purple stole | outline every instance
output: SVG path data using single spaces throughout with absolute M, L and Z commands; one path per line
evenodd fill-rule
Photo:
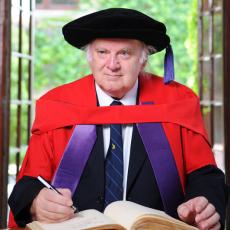
M 157 183 L 159 189 L 165 212 L 172 216 L 177 217 L 177 208 L 180 203 L 182 203 L 184 197 L 176 164 L 169 144 L 161 123 L 138 123 L 137 127 L 152 167 Z M 55 187 L 69 188 L 73 195 L 78 185 L 85 166 L 96 140 L 96 125 L 76 125 L 72 135 L 67 145 L 57 171 L 54 176 L 52 183 Z

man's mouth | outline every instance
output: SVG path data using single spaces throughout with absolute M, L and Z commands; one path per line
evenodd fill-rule
M 121 74 L 105 74 L 106 76 L 113 77 L 121 77 L 123 75 Z

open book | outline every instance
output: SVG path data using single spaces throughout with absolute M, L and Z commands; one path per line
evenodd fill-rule
M 107 206 L 104 212 L 104 214 L 98 211 L 93 209 L 82 211 L 77 213 L 75 217 L 69 220 L 60 223 L 48 224 L 35 221 L 31 223 L 27 224 L 26 229 L 33 230 L 79 230 L 83 229 L 92 230 L 103 229 L 126 230 L 196 230 L 198 229 L 187 224 L 168 215 L 161 211 L 145 207 L 141 205 L 128 201 L 116 201 Z

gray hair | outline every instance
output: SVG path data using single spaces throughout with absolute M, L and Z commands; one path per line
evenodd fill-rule
M 148 57 L 149 55 L 157 52 L 156 48 L 152 46 L 148 45 L 146 45 L 146 44 L 142 42 L 143 46 L 143 49 L 139 60 L 142 65 L 143 63 L 148 61 Z
M 90 51 L 90 44 L 92 43 L 90 43 L 81 48 L 82 50 L 86 52 L 86 57 L 88 62 L 91 62 L 92 60 L 92 55 Z

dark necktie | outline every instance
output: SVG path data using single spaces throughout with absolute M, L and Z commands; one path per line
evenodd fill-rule
M 121 124 L 111 124 L 110 127 L 110 143 L 105 162 L 105 207 L 112 202 L 118 200 L 122 200 L 123 198 L 123 149 L 122 132 L 122 128 Z M 112 106 L 117 105 L 121 105 L 121 102 L 117 101 L 113 101 L 111 104 Z

